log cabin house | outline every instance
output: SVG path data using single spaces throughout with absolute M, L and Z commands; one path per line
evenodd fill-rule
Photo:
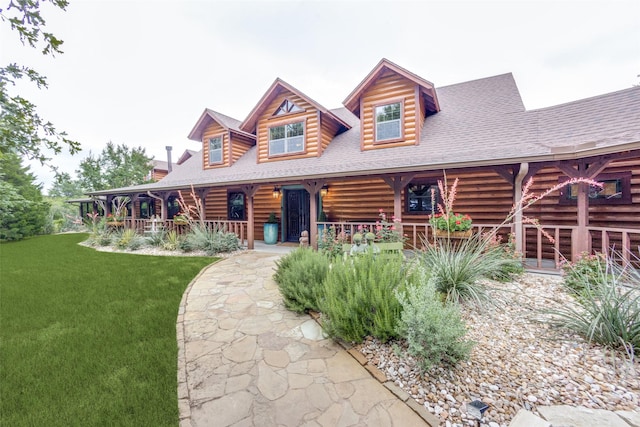
M 430 236 L 431 190 L 446 173 L 449 184 L 459 177 L 455 211 L 470 214 L 477 229 L 501 223 L 521 193 L 524 184 L 533 177 L 533 190 L 539 193 L 571 177 L 590 177 L 605 184 L 601 190 L 584 184 L 568 186 L 528 208 L 525 215 L 536 218 L 555 239 L 552 244 L 533 226 L 519 223 L 511 224 L 518 249 L 540 269 L 546 259 L 556 269 L 561 256 L 575 257 L 583 251 L 602 250 L 612 245 L 637 252 L 640 245 L 640 86 L 547 108 L 526 111 L 512 74 L 504 74 L 437 88 L 433 83 L 383 58 L 346 98 L 341 108 L 328 109 L 282 79 L 276 79 L 242 122 L 206 108 L 187 137 L 202 144 L 201 150 L 191 155 L 157 183 L 91 193 L 93 197 L 128 195 L 134 204 L 129 221 L 139 229 L 150 212 L 160 212 L 168 227 L 179 210 L 176 200 L 179 191 L 186 197 L 193 190 L 202 201 L 202 217 L 239 235 L 253 249 L 254 239 L 263 239 L 263 224 L 274 211 L 279 221 L 279 242 L 297 242 L 303 230 L 309 231 L 310 241 L 317 245 L 317 226 L 320 211 L 327 215 L 326 222 L 351 231 L 356 223 L 375 222 L 380 208 L 400 219 L 409 245 L 420 245 L 420 236 Z M 154 209 L 140 209 L 154 203 Z

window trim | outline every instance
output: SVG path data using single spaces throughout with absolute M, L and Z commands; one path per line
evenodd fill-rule
M 268 124 L 266 129 L 267 135 L 267 152 L 268 158 L 277 158 L 282 157 L 297 156 L 307 154 L 307 121 L 306 117 L 304 118 L 299 118 L 276 122 L 277 123 Z M 303 148 L 301 151 L 289 152 L 274 154 L 271 153 L 271 145 L 270 132 L 272 128 L 284 126 L 297 123 L 301 123 L 303 127 Z M 285 135 L 285 149 L 286 147 L 286 142 L 287 138 Z
M 243 191 L 237 190 L 228 190 L 227 193 L 226 203 L 227 205 L 227 220 L 232 221 L 246 221 L 247 212 L 246 211 L 246 203 L 247 199 L 246 195 Z M 239 219 L 235 218 L 231 218 L 231 209 L 230 200 L 231 202 L 230 196 L 233 194 L 242 194 L 243 198 L 242 218 Z
M 307 110 L 301 107 L 290 99 L 289 98 L 285 98 L 278 106 L 272 115 L 269 119 L 280 119 L 297 114 L 305 113 L 306 111 Z M 285 102 L 287 102 L 287 101 L 299 109 L 298 111 L 294 111 L 284 112 L 277 114 L 280 109 Z
M 405 101 L 403 97 L 395 100 L 386 100 L 383 102 L 372 104 L 373 126 L 373 136 L 374 134 L 373 143 L 375 145 L 379 145 L 398 142 L 401 142 L 405 140 L 405 112 L 404 105 Z M 393 104 L 400 104 L 400 136 L 396 138 L 386 139 L 382 140 L 378 140 L 377 131 L 377 119 L 376 110 L 381 107 L 387 106 Z
M 410 205 L 409 187 L 413 185 L 425 185 L 431 187 L 436 187 L 436 201 L 435 199 L 436 206 L 431 207 L 433 208 L 433 212 L 437 212 L 437 204 L 440 203 L 440 196 L 439 191 L 437 185 L 437 179 L 431 179 L 427 178 L 425 179 L 419 179 L 411 182 L 404 187 L 404 204 L 403 213 L 407 215 L 431 215 L 432 211 L 412 211 L 409 209 Z
M 629 170 L 624 172 L 608 173 L 599 175 L 594 178 L 594 181 L 601 182 L 607 181 L 620 180 L 622 196 L 623 197 L 615 199 L 595 198 L 589 198 L 589 205 L 602 205 L 606 206 L 611 205 L 617 205 L 632 204 L 631 189 L 631 182 L 632 174 Z M 575 199 L 570 198 L 570 192 L 566 186 L 560 188 L 559 204 L 564 205 L 577 205 L 577 198 Z M 571 179 L 566 176 L 559 177 L 559 183 L 563 183 Z
M 224 163 L 224 134 L 217 134 L 219 135 L 214 135 L 209 137 L 208 140 L 208 165 L 210 166 L 219 165 Z M 212 140 L 216 139 L 220 138 L 221 143 L 220 148 L 220 160 L 218 161 L 213 161 L 212 163 L 211 154 L 211 146 Z

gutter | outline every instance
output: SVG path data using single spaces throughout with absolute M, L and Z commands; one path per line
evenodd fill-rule
M 522 209 L 516 209 L 514 217 L 515 239 L 515 247 L 516 251 L 522 254 L 524 249 L 524 236 L 522 222 L 523 213 Z M 522 198 L 522 184 L 529 171 L 529 163 L 524 162 L 520 164 L 519 171 L 514 181 L 514 206 L 516 206 Z

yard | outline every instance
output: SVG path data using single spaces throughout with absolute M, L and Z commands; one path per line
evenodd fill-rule
M 3 425 L 20 426 L 116 425 L 123 426 L 174 426 L 178 424 L 176 361 L 177 357 L 176 320 L 179 302 L 186 287 L 202 268 L 216 260 L 210 257 L 162 257 L 100 252 L 77 244 L 87 238 L 87 234 L 68 234 L 40 237 L 0 246 L 2 277 L 0 284 L 0 359 L 2 363 L 0 374 L 0 411 Z

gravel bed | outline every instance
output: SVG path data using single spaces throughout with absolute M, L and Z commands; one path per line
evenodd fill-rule
M 478 399 L 490 405 L 482 424 L 489 427 L 507 426 L 520 408 L 527 408 L 536 413 L 537 405 L 556 405 L 563 404 L 611 410 L 640 410 L 640 360 L 631 361 L 623 354 L 589 344 L 579 337 L 551 329 L 541 319 L 540 310 L 574 302 L 562 288 L 560 278 L 556 276 L 533 274 L 525 274 L 517 282 L 503 283 L 487 282 L 495 305 L 482 310 L 463 307 L 463 313 L 468 329 L 467 338 L 477 342 L 469 360 L 452 367 L 434 369 L 422 376 L 413 359 L 405 353 L 405 344 L 400 341 L 384 343 L 369 339 L 357 347 L 364 356 L 430 412 L 438 416 L 444 426 L 476 426 L 466 412 L 466 403 Z

